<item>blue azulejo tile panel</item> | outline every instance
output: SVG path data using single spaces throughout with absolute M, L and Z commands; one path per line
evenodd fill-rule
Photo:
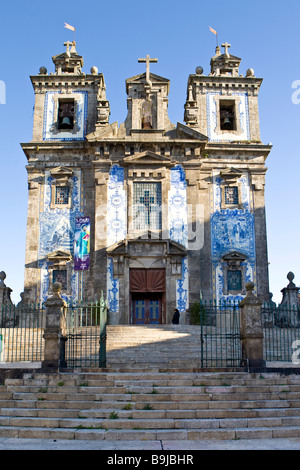
M 242 269 L 245 274 L 245 283 L 251 280 L 256 283 L 256 255 L 255 232 L 255 222 L 253 210 L 253 203 L 248 174 L 243 174 L 238 180 L 241 197 L 242 209 L 238 208 L 226 209 L 221 209 L 222 185 L 222 179 L 219 172 L 214 172 L 213 177 L 211 216 L 210 224 L 211 228 L 211 247 L 212 269 L 212 282 L 214 294 L 214 298 L 218 300 L 224 299 L 232 301 L 237 301 L 242 299 L 244 295 L 224 295 L 224 270 L 225 264 L 222 260 L 224 255 L 234 252 L 238 252 L 246 257 L 245 261 L 241 265 Z
M 224 141 L 228 140 L 233 141 L 250 140 L 249 112 L 248 97 L 248 93 L 234 93 L 230 96 L 238 100 L 238 114 L 236 117 L 237 122 L 239 123 L 238 127 L 238 132 L 234 131 L 220 131 L 217 120 L 219 113 L 217 108 L 218 106 L 215 96 L 221 96 L 221 93 L 217 92 L 211 92 L 206 94 L 207 120 L 207 134 L 210 141 Z
M 51 187 L 54 182 L 49 171 L 45 172 L 44 188 L 41 200 L 39 220 L 39 265 L 41 278 L 40 279 L 40 296 L 43 303 L 48 297 L 49 285 L 49 275 L 47 255 L 56 251 L 61 250 L 70 253 L 73 257 L 74 247 L 75 221 L 76 217 L 82 216 L 80 199 L 81 189 L 81 172 L 75 170 L 73 174 L 71 186 L 72 202 L 70 209 L 51 208 Z M 71 294 L 67 299 L 74 301 L 79 300 L 78 296 L 79 290 L 79 277 L 78 273 L 72 273 L 71 282 Z
M 119 280 L 114 278 L 113 275 L 113 262 L 112 258 L 108 258 L 107 261 L 107 295 L 108 307 L 111 312 L 115 313 L 119 311 Z
M 226 254 L 235 251 L 237 251 L 247 256 L 248 259 L 255 260 L 255 239 L 254 216 L 252 213 L 236 209 L 226 209 L 211 215 L 211 235 L 212 257 L 213 263 L 217 262 Z
M 169 229 L 169 233 L 170 239 L 187 247 L 188 243 L 188 235 L 187 212 L 187 199 L 185 173 L 183 167 L 180 165 L 176 165 L 171 171 L 171 175 L 170 188 L 168 196 Z
M 189 275 L 188 264 L 188 260 L 189 259 L 185 258 L 182 261 L 182 277 L 181 279 L 176 281 L 176 306 L 180 312 L 185 312 L 189 307 L 189 281 L 188 277 Z
M 61 141 L 84 140 L 86 132 L 87 113 L 88 101 L 88 91 L 75 91 L 67 95 L 68 98 L 74 98 L 74 119 L 75 117 L 74 129 L 70 130 L 63 129 L 63 130 L 58 129 L 57 123 L 58 117 L 58 100 L 61 95 L 61 91 L 49 91 L 45 93 L 43 126 L 43 140 L 57 140 Z
M 126 206 L 127 208 L 126 194 L 124 187 L 124 169 L 118 165 L 113 165 L 110 171 L 109 176 L 107 199 L 108 200 L 107 209 L 107 247 L 126 238 L 127 230 L 127 213 Z

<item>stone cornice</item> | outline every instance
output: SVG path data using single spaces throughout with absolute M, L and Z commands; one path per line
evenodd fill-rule
M 224 89 L 233 88 L 237 90 L 240 89 L 247 89 L 248 92 L 251 91 L 255 94 L 257 94 L 262 83 L 263 79 L 254 77 L 228 76 L 221 75 L 219 76 L 209 75 L 211 76 L 205 76 L 201 75 L 191 74 L 188 80 L 188 87 L 193 81 L 199 88 L 208 89 L 212 89 L 209 91 L 213 91 L 215 89 L 222 89 L 224 86 Z
M 84 87 L 93 87 L 103 83 L 104 82 L 104 78 L 102 73 L 97 75 L 87 74 L 79 74 L 54 75 L 56 74 L 50 75 L 42 74 L 38 75 L 30 76 L 31 81 L 33 86 L 35 90 L 40 90 L 56 88 L 59 90 L 65 85 L 73 87 L 71 88 Z

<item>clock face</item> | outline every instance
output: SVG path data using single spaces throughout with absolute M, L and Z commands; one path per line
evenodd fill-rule
M 70 140 L 84 140 L 86 131 L 87 103 L 88 96 L 86 91 L 77 91 L 67 95 L 64 95 L 59 92 L 46 92 L 45 96 L 44 109 L 43 136 L 43 140 L 57 140 L 61 141 Z

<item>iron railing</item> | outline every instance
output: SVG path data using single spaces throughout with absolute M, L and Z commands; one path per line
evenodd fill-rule
M 237 303 L 223 301 L 219 302 L 201 302 L 200 305 L 197 325 L 200 325 L 201 359 L 200 363 L 202 367 L 240 367 L 242 359 L 240 336 L 240 310 Z
M 106 332 L 107 314 L 106 303 L 102 295 L 100 302 L 92 303 L 83 302 L 73 305 L 69 305 L 66 310 L 66 327 L 64 340 L 65 346 L 65 350 L 63 360 L 65 367 L 71 368 L 82 367 L 106 367 Z
M 0 325 L 0 359 L 1 363 L 29 362 L 42 362 L 44 355 L 44 341 L 43 337 L 45 324 L 45 310 L 41 304 L 23 304 L 16 306 L 12 304 L 2 306 L 1 310 Z
M 287 305 L 265 304 L 262 307 L 262 321 L 264 333 L 264 360 L 272 362 L 291 362 L 294 351 L 293 345 L 295 341 L 300 340 L 300 313 L 299 308 Z

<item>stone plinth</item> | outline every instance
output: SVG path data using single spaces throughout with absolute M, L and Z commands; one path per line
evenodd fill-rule
M 63 337 L 63 332 L 65 321 L 65 315 L 64 310 L 66 306 L 66 302 L 62 299 L 60 293 L 63 286 L 59 283 L 55 283 L 53 286 L 53 296 L 48 299 L 45 303 L 46 311 L 46 324 L 44 334 L 45 343 L 44 356 L 44 360 L 41 367 L 55 372 L 59 370 L 60 356 L 60 348 L 61 340 Z
M 265 368 L 265 362 L 263 358 L 263 333 L 261 317 L 261 310 L 262 302 L 253 294 L 254 284 L 255 283 L 249 282 L 246 284 L 247 296 L 240 302 L 241 316 L 241 336 L 242 354 L 243 362 L 247 362 L 250 368 Z

